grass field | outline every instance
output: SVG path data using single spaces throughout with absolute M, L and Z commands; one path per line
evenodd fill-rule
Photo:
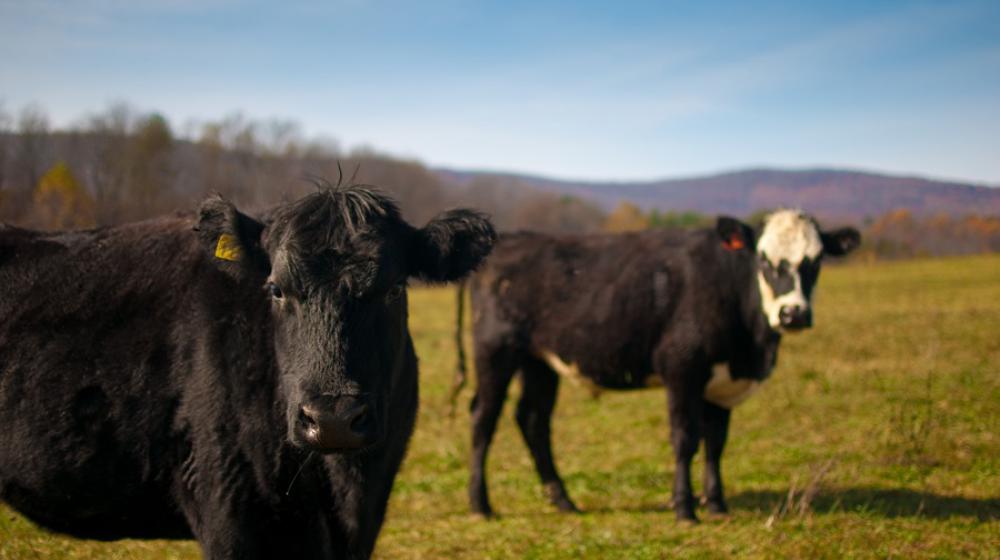
M 816 326 L 809 334 L 786 337 L 773 378 L 749 401 L 735 411 L 723 465 L 731 516 L 705 520 L 698 526 L 677 525 L 667 503 L 672 471 L 662 390 L 606 394 L 594 401 L 586 390 L 564 382 L 554 421 L 554 450 L 569 492 L 586 514 L 561 515 L 545 502 L 527 451 L 514 424 L 510 399 L 489 457 L 489 479 L 493 505 L 502 518 L 487 523 L 466 513 L 469 388 L 463 393 L 457 418 L 449 421 L 447 397 L 456 358 L 453 345 L 454 295 L 453 289 L 416 289 L 411 293 L 411 323 L 422 367 L 421 412 L 405 465 L 398 479 L 375 555 L 382 558 L 486 558 L 839 557 L 1000 557 L 1000 256 L 828 267 L 817 290 Z M 98 543 L 77 541 L 44 532 L 0 505 L 0 558 L 197 558 L 194 543 L 139 542 Z

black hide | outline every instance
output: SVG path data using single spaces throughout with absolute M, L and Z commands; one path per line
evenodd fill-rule
M 207 558 L 364 558 L 371 555 L 394 478 L 413 429 L 418 400 L 416 359 L 406 323 L 405 278 L 415 276 L 446 282 L 470 271 L 490 250 L 496 235 L 484 217 L 464 210 L 448 213 L 445 225 L 430 223 L 434 246 L 428 247 L 427 232 L 404 223 L 392 202 L 371 189 L 334 186 L 272 210 L 266 222 L 255 221 L 218 197 L 207 200 L 196 217 L 166 218 L 93 231 L 48 234 L 6 227 L 0 232 L 0 498 L 41 525 L 82 538 L 197 538 Z M 325 448 L 314 440 L 298 438 L 303 403 L 321 404 L 339 398 L 355 398 L 366 403 L 366 437 L 346 449 Z M 430 253 L 438 257 L 431 263 L 419 257 Z
M 720 218 L 716 228 L 694 231 L 652 231 L 615 235 L 608 234 L 556 237 L 526 233 L 502 236 L 485 267 L 466 282 L 471 292 L 477 388 L 472 404 L 472 448 L 469 496 L 472 511 L 491 516 L 485 476 L 486 455 L 513 375 L 519 371 L 524 388 L 515 415 L 550 501 L 562 510 L 576 511 L 556 470 L 551 450 L 550 419 L 556 400 L 560 369 L 570 369 L 598 388 L 626 390 L 662 384 L 667 388 L 669 420 L 676 464 L 673 497 L 678 518 L 695 520 L 689 465 L 702 439 L 706 450 L 705 492 L 709 509 L 720 513 L 725 510 L 719 464 L 728 429 L 730 410 L 704 399 L 714 365 L 727 365 L 734 380 L 764 381 L 775 364 L 780 337 L 762 312 L 754 234 L 748 226 L 730 218 Z M 460 364 L 459 383 L 465 378 Z

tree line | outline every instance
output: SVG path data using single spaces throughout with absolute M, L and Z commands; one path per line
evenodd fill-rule
M 63 129 L 53 129 L 46 111 L 32 104 L 13 115 L 0 107 L 0 221 L 40 229 L 90 228 L 111 225 L 194 208 L 206 194 L 217 192 L 252 211 L 295 198 L 316 188 L 312 179 L 319 178 L 335 182 L 341 179 L 378 186 L 396 198 L 406 219 L 423 224 L 442 209 L 461 205 L 480 208 L 490 213 L 501 229 L 536 229 L 555 232 L 588 231 L 601 228 L 605 214 L 595 205 L 583 199 L 543 192 L 511 180 L 480 176 L 464 184 L 451 182 L 419 162 L 392 157 L 368 148 L 343 149 L 333 138 L 306 138 L 297 122 L 282 120 L 254 120 L 237 113 L 218 120 L 185 124 L 180 132 L 160 114 L 142 112 L 125 103 L 116 103 Z
M 179 211 L 191 211 L 208 193 L 217 192 L 250 211 L 258 211 L 276 203 L 297 198 L 315 187 L 310 178 L 353 181 L 377 186 L 396 198 L 406 219 L 420 225 L 444 208 L 467 205 L 488 212 L 501 231 L 525 229 L 557 233 L 637 230 L 667 227 L 702 227 L 714 224 L 714 216 L 686 210 L 645 210 L 625 201 L 609 212 L 586 198 L 547 192 L 508 175 L 441 173 L 415 161 L 396 158 L 369 148 L 344 149 L 332 137 L 306 138 L 297 122 L 279 119 L 255 120 L 236 113 L 213 121 L 185 123 L 179 130 L 159 113 L 141 111 L 126 103 L 113 103 L 103 110 L 78 119 L 72 126 L 54 129 L 44 108 L 31 104 L 12 114 L 0 106 L 0 221 L 40 229 L 78 229 L 111 225 Z M 915 216 L 904 209 L 865 220 L 862 258 L 896 258 L 1000 251 L 1000 216 Z M 741 218 L 753 225 L 760 225 L 765 209 Z

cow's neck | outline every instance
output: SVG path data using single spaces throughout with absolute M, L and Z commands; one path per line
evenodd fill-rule
M 742 328 L 737 330 L 741 333 L 736 345 L 736 363 L 740 364 L 740 370 L 733 375 L 743 375 L 759 379 L 765 379 L 774 367 L 777 357 L 777 351 L 781 336 L 779 332 L 771 328 L 764 312 L 759 285 L 757 281 L 758 266 L 755 258 L 750 258 L 735 277 L 739 283 L 737 289 L 741 295 L 740 300 Z

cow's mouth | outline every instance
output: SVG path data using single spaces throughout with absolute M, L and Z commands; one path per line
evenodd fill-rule
M 374 437 L 364 440 L 357 444 L 353 443 L 349 445 L 329 445 L 321 439 L 319 435 L 297 433 L 293 435 L 292 440 L 293 444 L 303 449 L 323 455 L 347 455 L 362 454 L 377 446 L 381 442 L 381 437 Z

